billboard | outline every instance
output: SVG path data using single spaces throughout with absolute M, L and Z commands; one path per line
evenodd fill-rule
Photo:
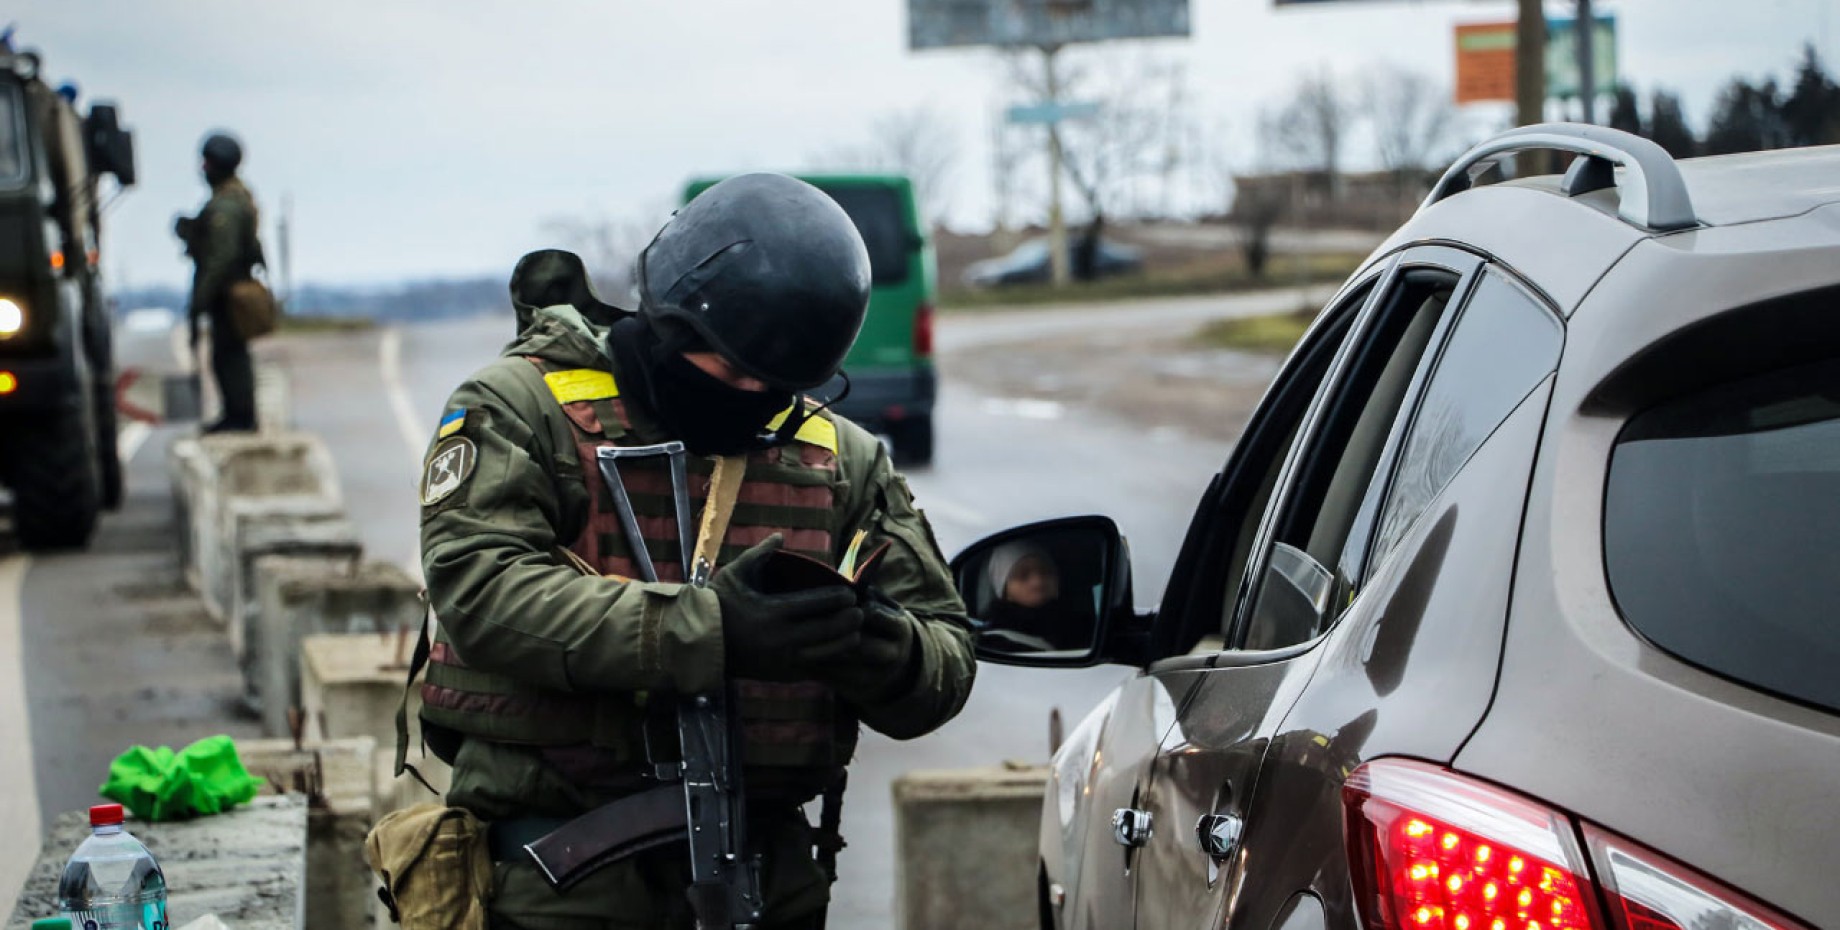
M 1041 47 L 1129 38 L 1186 37 L 1190 34 L 1189 0 L 907 0 L 910 50 L 971 46 L 1010 46 Z
M 1547 25 L 1546 68 L 1548 97 L 1569 99 L 1578 97 L 1581 83 L 1579 48 L 1579 30 L 1576 18 L 1548 17 Z M 1593 31 L 1593 82 L 1599 95 L 1614 94 L 1617 83 L 1616 22 L 1614 14 L 1593 16 L 1596 27 Z
M 1502 22 L 1462 24 L 1456 26 L 1456 72 L 1454 101 L 1458 104 L 1505 101 L 1513 101 L 1516 97 L 1516 66 L 1517 24 L 1512 21 Z
M 1512 102 L 1515 98 L 1516 23 L 1502 22 L 1462 24 L 1455 27 L 1456 65 L 1455 102 L 1459 104 L 1486 102 Z M 1547 19 L 1546 67 L 1547 97 L 1557 99 L 1571 99 L 1578 96 L 1580 81 L 1576 20 L 1555 17 Z M 1615 15 L 1595 16 L 1593 76 L 1599 95 L 1613 93 L 1617 84 Z M 1286 0 L 1286 2 L 1320 2 L 1316 0 Z

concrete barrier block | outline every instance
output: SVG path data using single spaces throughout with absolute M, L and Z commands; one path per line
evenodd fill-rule
M 189 562 L 197 567 L 189 574 L 212 616 L 223 621 L 229 614 L 236 564 L 233 550 L 224 537 L 223 502 L 236 498 L 321 497 L 336 503 L 342 501 L 334 465 L 322 441 L 304 432 L 273 434 L 223 434 L 195 438 L 196 452 L 187 451 L 187 458 L 174 463 L 185 468 L 180 479 L 187 487 Z
M 379 788 L 378 815 L 417 804 L 437 801 L 451 784 L 451 769 L 436 757 L 419 752 L 419 690 L 408 691 L 409 761 L 429 784 L 425 787 L 410 774 L 394 775 L 395 716 L 404 699 L 408 657 L 413 647 L 413 633 L 406 636 L 387 634 L 320 635 L 303 637 L 301 651 L 301 688 L 309 735 L 330 738 L 371 735 L 379 744 L 376 779 Z
M 247 638 L 255 605 L 254 564 L 257 559 L 276 554 L 328 556 L 354 563 L 361 549 L 356 530 L 337 501 L 316 494 L 278 497 L 230 498 L 220 508 L 222 522 L 216 537 L 223 550 L 221 558 L 231 569 L 220 574 L 222 606 L 233 654 L 243 659 L 248 647 Z
M 271 791 L 304 795 L 309 801 L 306 865 L 306 902 L 304 922 L 305 930 L 345 930 L 373 922 L 373 910 L 381 910 L 374 893 L 375 881 L 363 858 L 363 842 L 375 820 L 377 742 L 367 737 L 295 744 L 292 740 L 257 740 L 239 744 L 239 755 L 252 773 L 269 781 Z
M 202 446 L 196 437 L 182 437 L 168 446 L 168 474 L 172 487 L 177 535 L 179 539 L 182 573 L 188 585 L 195 591 L 201 590 L 197 553 L 198 540 L 205 537 L 198 528 L 198 499 L 203 492 L 203 477 L 207 463 Z
M 413 644 L 407 635 L 354 633 L 309 635 L 302 637 L 300 654 L 302 706 L 309 724 L 309 733 L 327 738 L 370 736 L 393 745 L 395 714 L 405 694 L 408 653 Z M 410 715 L 417 713 L 419 694 L 411 694 Z
M 261 797 L 228 813 L 185 821 L 155 823 L 130 820 L 127 828 L 146 844 L 161 865 L 169 886 L 168 917 L 177 927 L 211 913 L 240 930 L 301 930 L 305 925 L 305 909 L 308 802 L 304 796 L 283 797 Z M 57 817 L 6 927 L 24 930 L 34 919 L 56 915 L 56 884 L 68 855 L 90 834 L 86 811 L 72 811 Z
M 914 772 L 897 779 L 892 785 L 895 813 L 897 920 L 902 930 L 955 930 L 966 926 L 989 930 L 1034 930 L 1038 921 L 1037 878 L 1039 822 L 1048 771 L 1045 767 L 1005 767 L 992 769 Z
M 247 613 L 243 666 L 247 700 L 260 714 L 266 734 L 287 733 L 287 709 L 300 706 L 299 643 L 304 634 L 351 629 L 356 617 L 373 616 L 368 600 L 343 596 L 358 577 L 357 568 L 361 548 L 347 520 L 327 523 L 253 528 L 245 547 L 250 555 L 254 608 Z

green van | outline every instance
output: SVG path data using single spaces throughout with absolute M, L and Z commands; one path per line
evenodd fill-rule
M 846 359 L 844 369 L 852 386 L 847 397 L 835 406 L 838 412 L 891 442 L 896 460 L 905 465 L 930 464 L 934 445 L 933 412 L 937 378 L 932 359 L 936 268 L 932 244 L 922 227 L 911 181 L 902 175 L 799 175 L 834 198 L 855 222 L 869 251 L 872 269 L 872 291 L 867 317 L 859 338 Z M 718 182 L 720 176 L 691 180 L 684 192 L 685 203 Z M 841 379 L 815 393 L 835 397 L 841 388 Z

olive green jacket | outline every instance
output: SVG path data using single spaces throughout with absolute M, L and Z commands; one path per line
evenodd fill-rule
M 722 611 L 713 591 L 674 583 L 653 583 L 584 576 L 564 562 L 556 551 L 577 539 L 589 515 L 590 499 L 567 418 L 527 355 L 570 368 L 613 370 L 604 332 L 568 306 L 539 309 L 531 326 L 495 361 L 457 389 L 447 405 L 448 434 L 468 437 L 477 447 L 476 463 L 457 489 L 422 509 L 422 559 L 431 605 L 456 653 L 471 667 L 567 692 L 705 691 L 724 680 Z M 916 620 L 919 672 L 908 692 L 853 704 L 860 721 L 898 740 L 917 737 L 943 725 L 963 707 L 972 686 L 975 664 L 966 612 L 929 527 L 877 439 L 843 418 L 835 418 L 841 476 L 833 537 L 843 546 L 859 527 L 893 543 L 875 581 Z M 627 403 L 634 443 L 666 439 L 638 404 Z M 456 794 L 467 774 L 456 770 Z
M 259 259 L 257 236 L 258 213 L 251 193 L 239 179 L 233 177 L 215 184 L 211 197 L 192 224 L 188 249 L 196 264 L 189 310 L 193 320 L 210 315 L 220 303 L 227 288 L 234 281 L 249 277 L 252 267 Z

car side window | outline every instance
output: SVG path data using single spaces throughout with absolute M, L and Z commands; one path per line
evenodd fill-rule
M 1454 325 L 1409 428 L 1381 516 L 1373 551 L 1364 564 L 1375 567 L 1398 544 L 1415 520 L 1477 450 L 1533 389 L 1557 367 L 1564 334 L 1560 322 L 1530 295 L 1497 271 L 1489 270 L 1480 279 Z
M 1398 286 L 1382 298 L 1382 306 L 1328 395 L 1319 424 L 1302 455 L 1277 519 L 1238 648 L 1255 650 L 1281 648 L 1308 640 L 1327 627 L 1353 599 L 1359 580 L 1339 573 L 1345 547 L 1364 544 L 1368 531 L 1355 532 L 1370 487 L 1385 477 L 1381 471 L 1387 439 L 1461 278 L 1445 269 L 1414 268 L 1401 273 Z

